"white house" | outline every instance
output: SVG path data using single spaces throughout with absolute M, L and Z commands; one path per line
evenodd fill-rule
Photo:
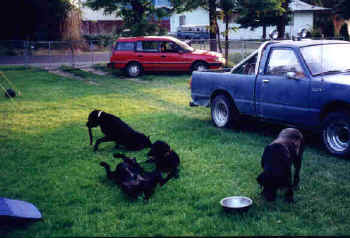
M 292 18 L 290 24 L 286 28 L 286 34 L 292 36 L 296 36 L 299 30 L 305 28 L 310 30 L 313 28 L 314 14 L 315 11 L 322 11 L 328 9 L 311 5 L 306 3 L 299 0 L 294 0 L 290 3 L 290 7 L 292 11 Z M 179 25 L 209 25 L 209 15 L 208 11 L 202 8 L 198 8 L 198 9 L 191 11 L 179 14 L 175 14 L 171 16 L 170 21 L 170 32 L 176 32 Z M 235 32 L 231 31 L 229 34 L 229 39 L 260 39 L 262 36 L 262 27 L 252 30 L 242 28 Z M 219 19 L 218 24 L 221 32 L 223 32 L 225 28 L 224 23 Z M 267 34 L 276 28 L 275 27 L 267 27 Z M 234 23 L 230 23 L 230 27 L 239 27 L 239 24 Z

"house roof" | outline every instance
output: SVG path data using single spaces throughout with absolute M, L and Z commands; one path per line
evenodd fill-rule
M 326 8 L 313 5 L 311 5 L 302 1 L 298 0 L 292 0 L 289 6 L 292 12 L 309 11 L 319 11 L 330 10 L 330 8 Z

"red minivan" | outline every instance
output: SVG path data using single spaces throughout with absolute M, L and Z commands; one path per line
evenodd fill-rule
M 225 64 L 225 59 L 221 53 L 194 49 L 184 42 L 173 37 L 163 36 L 147 36 L 143 37 L 121 37 L 116 42 L 108 67 L 125 70 L 126 74 L 131 77 L 137 77 L 144 71 L 189 71 L 209 69 L 217 69 L 221 67 Z

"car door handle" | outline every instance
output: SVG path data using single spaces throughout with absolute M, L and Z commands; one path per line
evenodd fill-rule
M 163 55 L 160 57 L 164 58 L 167 56 Z
M 137 55 L 137 57 L 143 57 L 143 55 Z
M 263 82 L 264 83 L 269 83 L 269 80 L 268 79 L 264 79 Z

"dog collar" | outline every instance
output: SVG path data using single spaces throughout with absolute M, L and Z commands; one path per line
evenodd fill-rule
M 165 153 L 165 156 L 169 156 L 172 151 L 172 149 L 169 150 L 169 151 Z
M 97 118 L 99 118 L 102 112 L 103 111 L 99 111 Z

